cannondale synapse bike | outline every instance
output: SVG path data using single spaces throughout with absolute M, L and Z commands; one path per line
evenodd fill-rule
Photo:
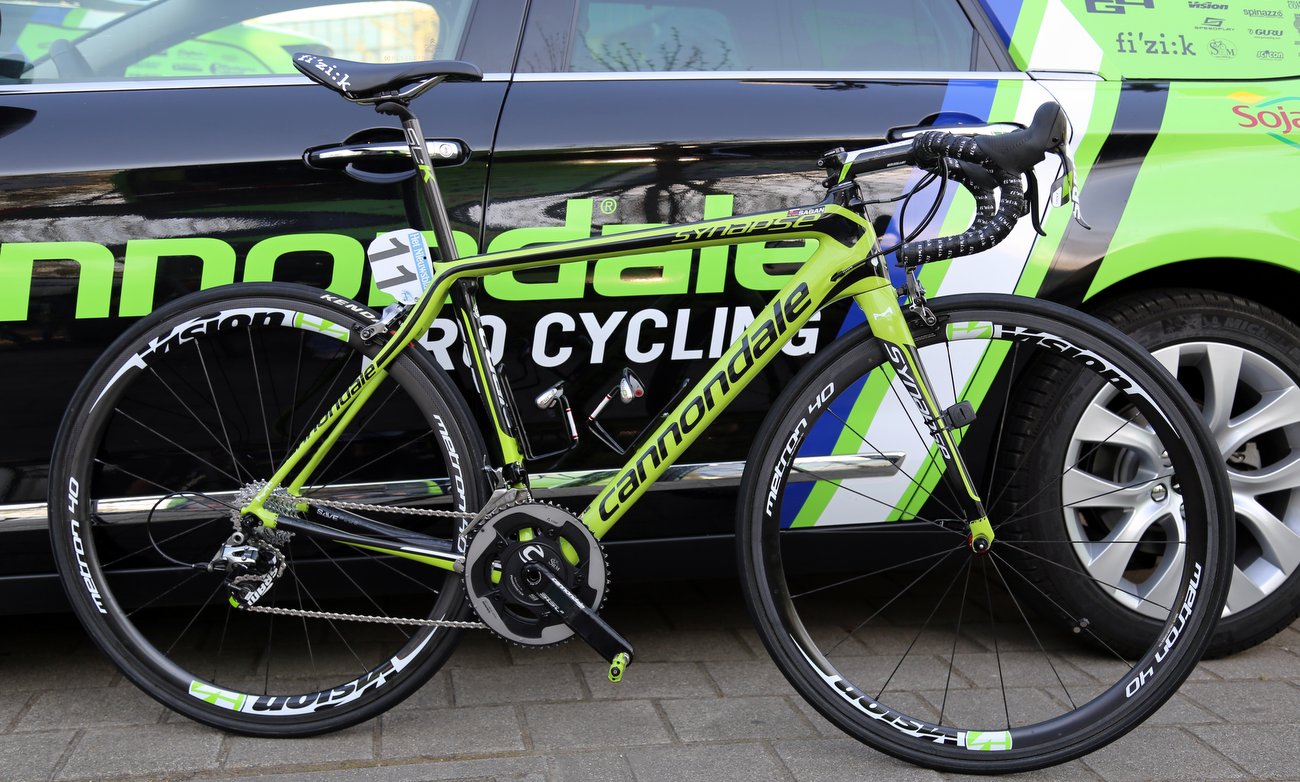
M 996 136 L 924 132 L 909 140 L 824 155 L 826 197 L 803 207 L 459 258 L 412 99 L 441 82 L 482 78 L 474 65 L 450 61 L 378 65 L 297 54 L 297 68 L 318 83 L 403 123 L 427 225 L 380 235 L 368 250 L 375 283 L 396 301 L 382 312 L 325 291 L 284 283 L 243 283 L 179 298 L 133 325 L 89 371 L 62 424 L 49 481 L 53 545 L 73 607 L 96 642 L 132 682 L 174 710 L 213 727 L 248 734 L 283 737 L 333 731 L 376 716 L 419 689 L 447 659 L 463 631 L 484 630 L 526 647 L 556 644 L 576 636 L 598 651 L 616 682 L 634 659 L 633 645 L 599 615 L 610 583 L 601 540 L 818 310 L 847 298 L 861 307 L 866 321 L 824 346 L 785 389 L 754 436 L 739 494 L 736 536 L 742 587 L 760 638 L 791 685 L 825 718 L 869 746 L 919 764 L 956 771 L 1018 771 L 1066 761 L 1112 741 L 1153 713 L 1186 678 L 1205 646 L 1224 602 L 1232 540 L 1231 498 L 1219 455 L 1194 405 L 1156 361 L 1121 334 L 1065 307 L 1026 298 L 980 294 L 926 299 L 916 267 L 993 247 L 1025 215 L 1040 219 L 1034 165 L 1059 153 L 1062 196 L 1072 192 L 1064 112 L 1048 103 L 1027 127 Z M 585 427 L 627 457 L 584 509 L 534 499 L 526 465 L 535 454 L 503 370 L 488 357 L 475 296 L 480 276 L 592 259 L 806 238 L 818 247 L 719 359 L 626 449 L 591 413 Z M 880 246 L 856 178 L 899 165 L 917 165 L 936 186 L 955 181 L 975 195 L 975 222 L 960 236 Z M 444 311 L 458 322 L 482 410 L 478 416 L 419 340 Z M 527 402 L 550 409 L 573 442 L 581 436 L 562 384 Z M 636 399 L 645 387 L 626 371 L 605 400 Z M 1123 620 L 1093 621 L 1093 606 L 1124 604 Z M 1047 514 L 1073 520 L 1054 534 L 1030 522 Z M 893 248 L 907 278 L 891 285 L 886 255 Z M 1075 433 L 1063 460 L 1050 442 L 1062 432 Z

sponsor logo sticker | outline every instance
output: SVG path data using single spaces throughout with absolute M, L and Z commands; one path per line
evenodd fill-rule
M 1231 109 L 1240 128 L 1265 133 L 1271 137 L 1289 145 L 1300 148 L 1300 95 L 1268 99 L 1253 93 L 1239 92 L 1226 96 L 1235 102 Z M 1256 54 L 1262 59 L 1281 59 L 1283 53 L 1269 50 L 1262 50 Z
M 1236 57 L 1237 53 L 1237 48 L 1230 40 L 1224 39 L 1212 39 L 1208 45 L 1208 50 L 1211 56 L 1221 59 L 1231 59 Z
M 1155 4 L 1154 0 L 1086 0 L 1085 8 L 1088 13 L 1101 14 L 1125 14 L 1129 7 L 1137 9 L 1153 9 Z
M 1161 32 L 1156 33 L 1121 31 L 1117 35 L 1115 40 L 1118 54 L 1127 54 L 1182 57 L 1187 56 L 1194 57 L 1198 55 L 1194 42 L 1188 41 L 1185 35 L 1181 34 L 1174 35 Z

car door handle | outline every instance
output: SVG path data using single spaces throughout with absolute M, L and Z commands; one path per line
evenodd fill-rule
M 414 175 L 415 171 L 409 164 L 411 157 L 409 146 L 403 141 L 380 141 L 376 142 L 346 143 L 312 148 L 304 151 L 303 162 L 310 168 L 321 170 L 343 170 L 349 175 L 362 181 L 383 183 L 401 181 Z M 442 139 L 425 139 L 431 162 L 434 166 L 457 165 L 468 159 L 469 147 L 458 140 Z

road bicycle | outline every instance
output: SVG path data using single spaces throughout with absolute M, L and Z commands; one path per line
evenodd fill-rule
M 340 729 L 377 715 L 418 690 L 446 661 L 463 630 L 481 628 L 518 645 L 544 646 L 579 637 L 597 651 L 617 682 L 634 657 L 633 645 L 599 615 L 610 585 L 601 539 L 819 310 L 836 301 L 856 301 L 867 319 L 820 350 L 777 399 L 755 436 L 740 489 L 736 537 L 742 588 L 760 638 L 789 683 L 825 718 L 869 746 L 918 764 L 955 771 L 1010 772 L 1064 762 L 1112 741 L 1153 713 L 1191 672 L 1224 605 L 1232 538 L 1230 493 L 1217 451 L 1195 407 L 1173 378 L 1129 338 L 1075 311 L 1034 299 L 982 294 L 926 299 L 916 267 L 993 247 L 1025 214 L 1040 220 L 1034 166 L 1053 152 L 1062 160 L 1062 197 L 1071 193 L 1064 113 L 1054 103 L 1041 107 L 1030 126 L 995 136 L 926 131 L 909 140 L 824 155 L 826 197 L 808 206 L 459 258 L 412 100 L 441 82 L 482 78 L 475 66 L 450 60 L 378 66 L 304 54 L 295 63 L 312 80 L 402 121 L 428 229 L 385 233 L 369 249 L 376 280 L 398 300 L 381 312 L 322 290 L 282 283 L 237 284 L 181 297 L 132 326 L 91 369 L 72 402 L 55 446 L 49 493 L 53 546 L 73 608 L 96 642 L 132 682 L 172 709 L 213 727 L 260 736 L 298 736 Z M 587 429 L 627 458 L 581 512 L 535 498 L 526 465 L 535 453 L 505 371 L 487 356 L 475 294 L 480 276 L 591 259 L 789 239 L 815 240 L 817 249 L 717 361 L 630 445 L 597 419 L 606 404 L 646 398 L 645 386 L 628 370 L 587 418 Z M 939 185 L 955 180 L 976 197 L 976 220 L 961 236 L 898 243 L 907 283 L 896 289 L 855 178 L 898 165 L 918 165 Z M 445 309 L 458 324 L 482 410 L 479 417 L 418 342 Z M 569 442 L 581 436 L 563 383 L 533 401 L 555 412 Z M 1077 522 L 1054 535 L 1026 534 L 1027 518 L 1066 513 Z M 1044 463 L 1047 443 L 1058 431 L 1079 432 L 1063 463 Z M 1092 623 L 1090 606 L 1120 600 L 1130 609 L 1124 622 Z

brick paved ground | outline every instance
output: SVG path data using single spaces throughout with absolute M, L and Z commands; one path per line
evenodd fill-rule
M 617 594 L 608 616 L 637 646 L 638 656 L 625 681 L 616 687 L 604 680 L 605 668 L 586 647 L 574 644 L 540 651 L 517 649 L 483 637 L 470 638 L 435 679 L 410 701 L 378 720 L 335 735 L 296 741 L 267 741 L 221 734 L 169 713 L 129 685 L 97 654 L 70 616 L 13 618 L 0 647 L 0 780 L 229 779 L 252 777 L 276 782 L 469 780 L 730 781 L 940 780 L 949 776 L 904 765 L 844 738 L 801 702 L 765 657 L 732 584 L 687 585 L 625 587 Z M 1127 738 L 1080 761 L 1025 777 L 1039 779 L 1300 779 L 1300 622 L 1262 646 L 1228 659 L 1205 662 L 1170 704 Z

